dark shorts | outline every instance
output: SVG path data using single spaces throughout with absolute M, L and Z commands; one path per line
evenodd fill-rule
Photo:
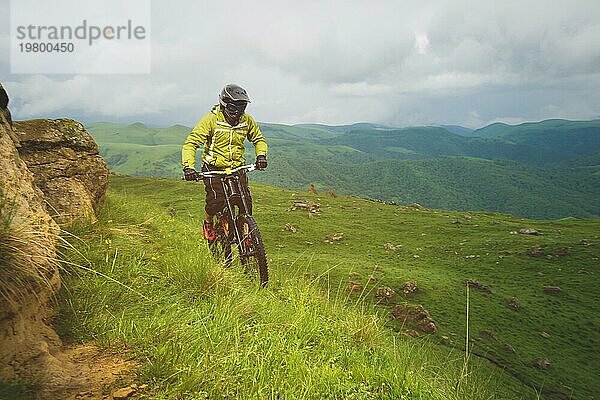
M 205 187 L 206 197 L 205 212 L 211 215 L 215 215 L 225 207 L 225 196 L 220 177 L 214 177 L 212 178 L 204 178 L 203 180 Z M 249 208 L 248 212 L 252 214 L 252 199 L 248 184 L 247 173 L 240 174 L 240 180 L 239 180 L 241 188 L 246 198 L 246 202 Z M 205 172 L 218 169 L 203 163 L 201 171 Z

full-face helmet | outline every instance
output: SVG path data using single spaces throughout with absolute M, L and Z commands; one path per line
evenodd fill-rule
M 244 113 L 247 105 L 250 101 L 245 89 L 235 84 L 227 84 L 221 91 L 219 95 L 219 101 L 221 109 L 229 123 L 237 124 Z

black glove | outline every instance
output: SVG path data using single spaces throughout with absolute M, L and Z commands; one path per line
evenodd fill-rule
M 197 181 L 198 179 L 198 174 L 196 170 L 192 168 L 186 167 L 183 169 L 184 175 L 184 179 L 187 181 Z
M 268 165 L 267 161 L 266 156 L 262 155 L 258 155 L 256 159 L 255 165 L 258 170 L 262 170 L 266 169 Z

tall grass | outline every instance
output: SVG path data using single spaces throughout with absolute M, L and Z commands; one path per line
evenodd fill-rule
M 17 218 L 16 212 L 17 206 L 13 201 L 5 196 L 0 187 L 0 303 L 3 302 L 13 309 L 17 308 L 23 299 L 31 295 L 36 295 L 41 287 L 48 287 L 53 294 L 53 286 L 58 280 L 52 280 L 58 263 L 53 250 L 54 238 L 47 228 L 36 226 L 33 221 L 22 218 Z
M 338 291 L 323 291 L 330 276 L 326 273 L 314 278 L 301 257 L 290 269 L 271 262 L 271 280 L 268 289 L 262 289 L 238 268 L 227 268 L 212 258 L 201 238 L 198 222 L 182 204 L 175 215 L 166 212 L 162 198 L 141 198 L 125 193 L 111 192 L 99 224 L 74 232 L 81 240 L 62 250 L 71 265 L 83 265 L 85 269 L 69 267 L 73 274 L 66 280 L 61 319 L 58 324 L 62 334 L 74 341 L 94 340 L 106 346 L 127 346 L 140 361 L 139 380 L 150 384 L 145 396 L 157 399 L 185 398 L 304 399 L 479 399 L 498 398 L 495 393 L 503 391 L 487 368 L 478 369 L 457 389 L 463 363 L 461 352 L 449 352 L 425 341 L 410 340 L 387 329 L 378 315 L 355 299 L 351 302 Z

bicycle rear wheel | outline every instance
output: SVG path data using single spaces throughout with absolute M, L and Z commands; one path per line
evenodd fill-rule
M 242 265 L 248 274 L 259 279 L 261 286 L 266 286 L 268 282 L 268 265 L 266 253 L 262 238 L 256 222 L 252 216 L 248 215 L 240 215 L 237 219 L 237 224 L 241 237 L 241 245 L 239 246 L 240 260 Z
M 214 258 L 220 261 L 224 262 L 226 267 L 230 267 L 232 263 L 231 235 L 231 233 L 229 230 L 229 223 L 227 219 L 223 219 L 217 223 L 215 227 L 216 233 L 216 238 L 211 242 L 209 242 L 209 248 Z

